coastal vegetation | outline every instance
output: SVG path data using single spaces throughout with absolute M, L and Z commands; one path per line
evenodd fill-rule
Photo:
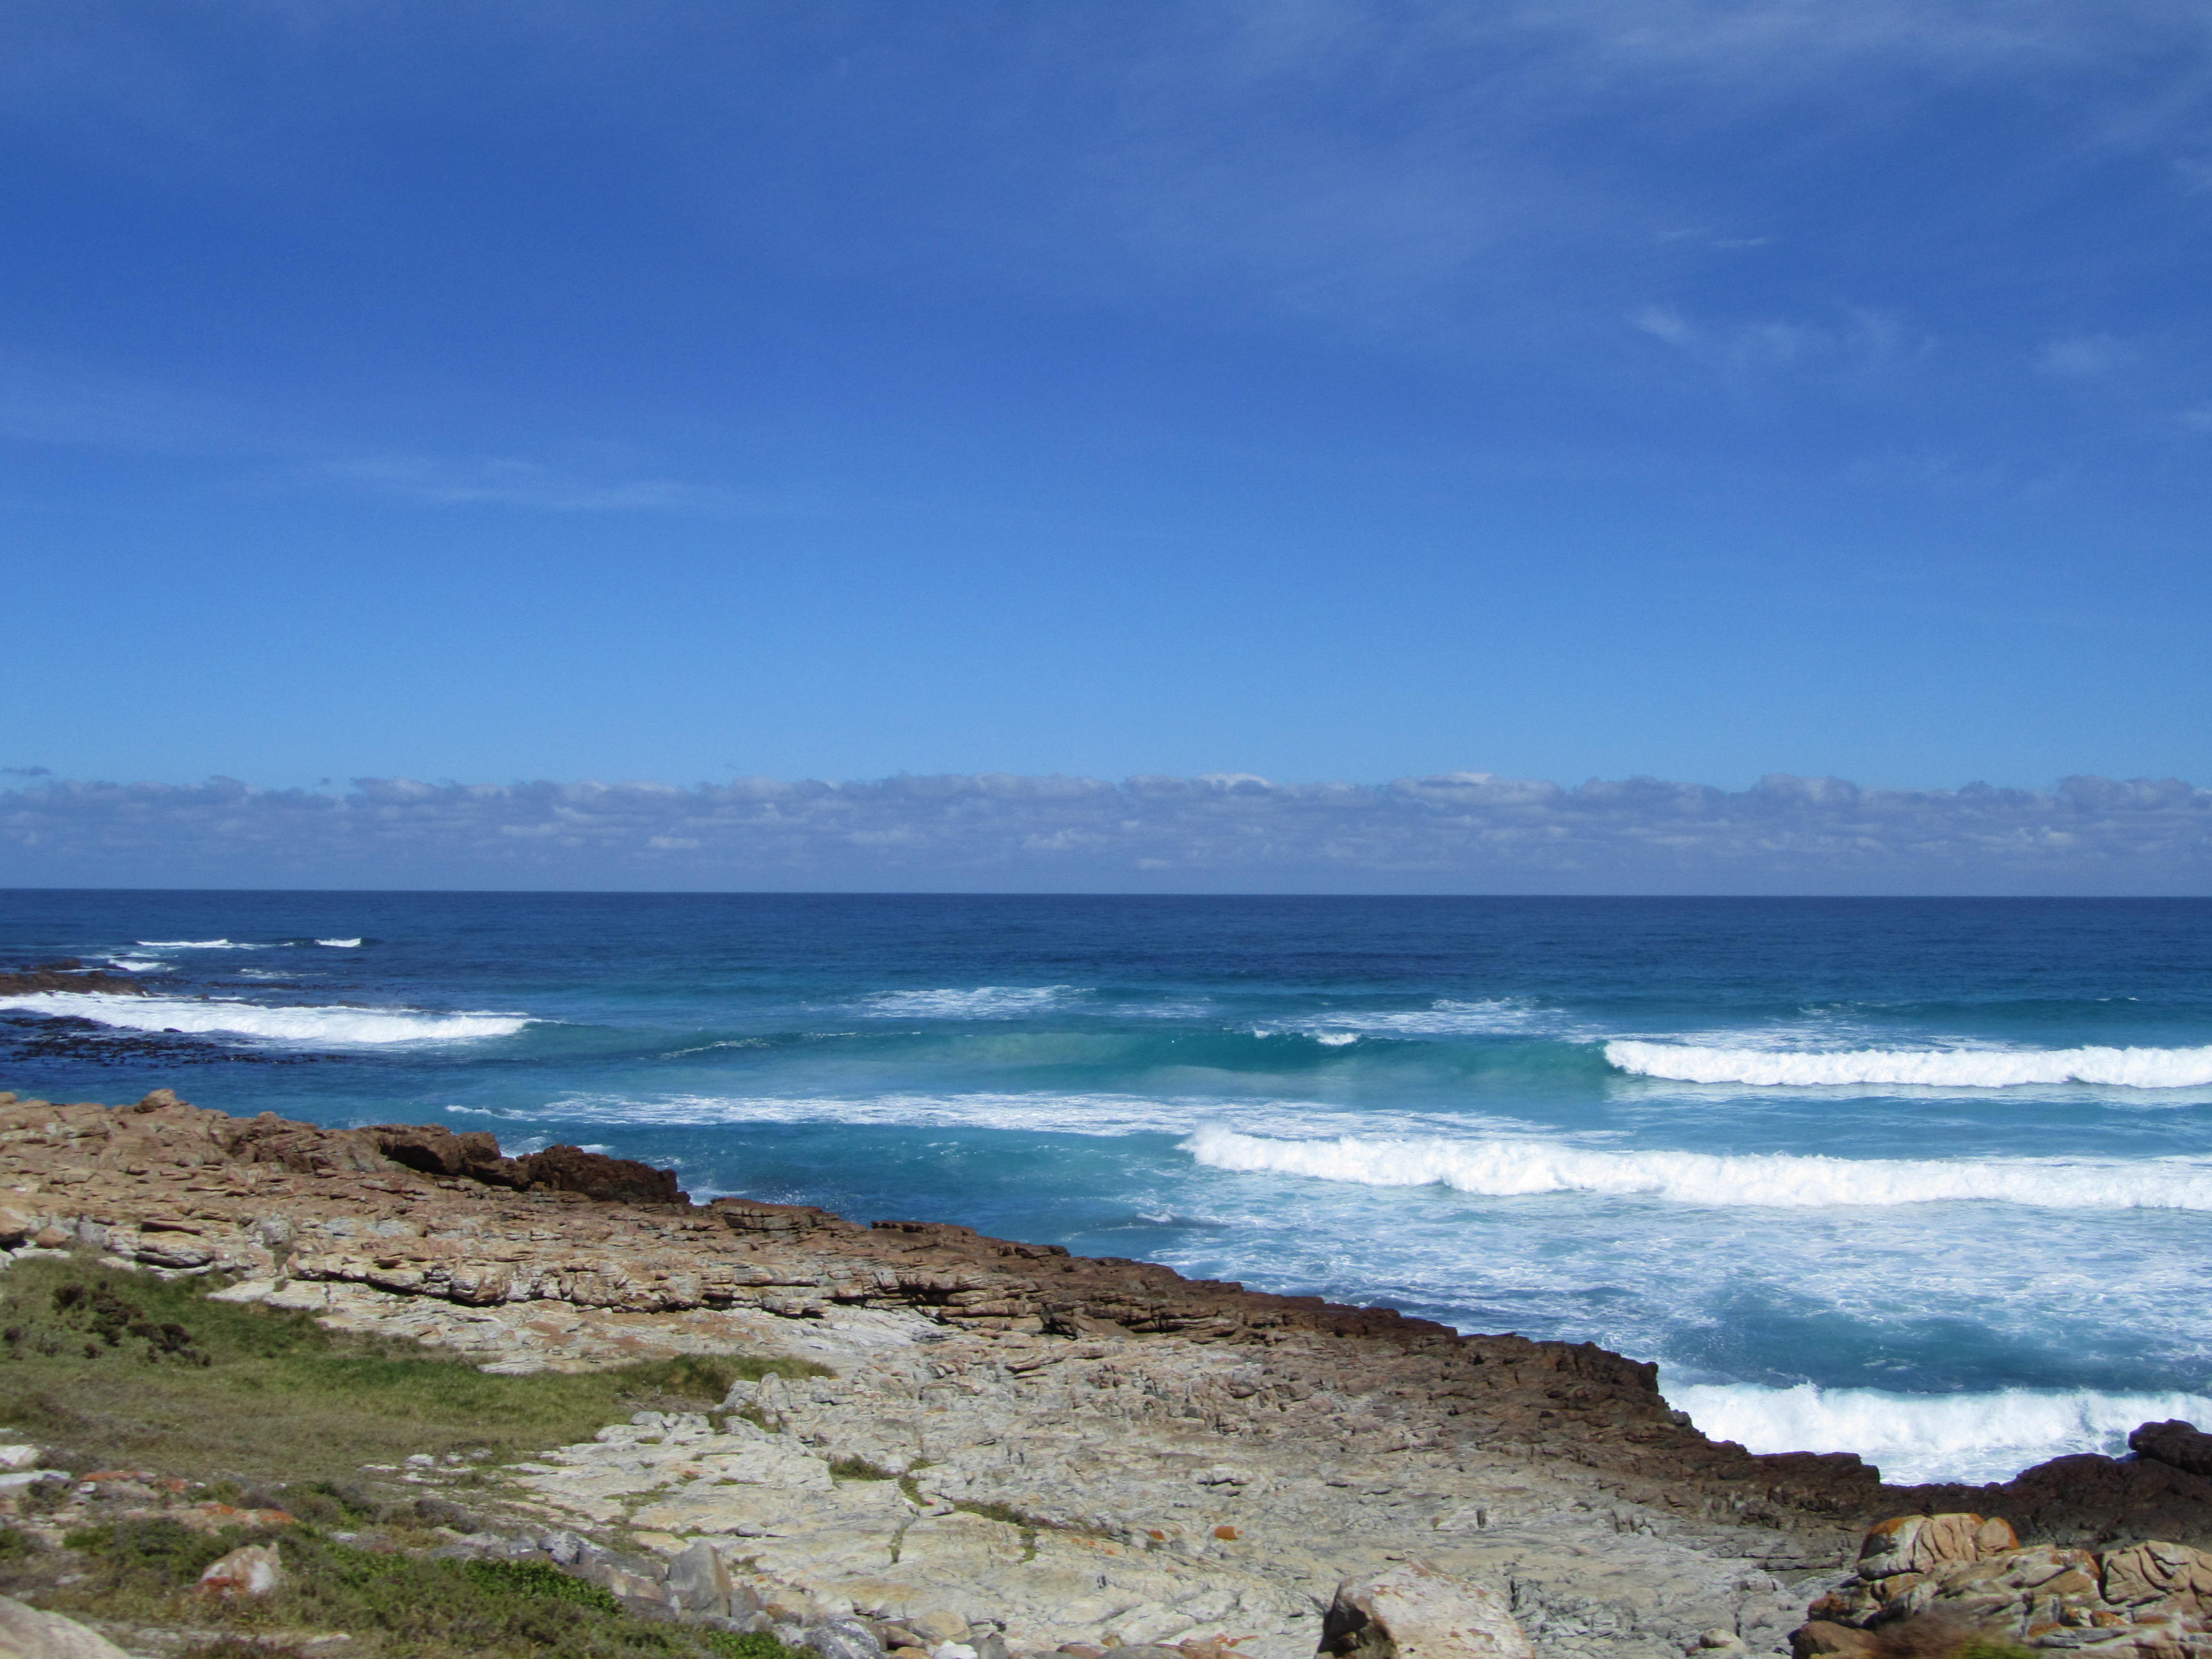
M 507 1461 L 580 1438 L 640 1409 L 702 1409 L 741 1379 L 820 1374 L 822 1368 L 777 1355 L 690 1355 L 577 1374 L 488 1375 L 470 1363 L 400 1339 L 326 1331 L 307 1314 L 209 1299 L 228 1281 L 217 1275 L 169 1279 L 105 1267 L 83 1257 L 26 1260 L 0 1277 L 0 1426 L 48 1449 L 49 1460 L 73 1469 L 146 1466 L 185 1480 L 301 1483 L 356 1478 L 363 1466 L 396 1465 L 417 1454 L 477 1464 Z

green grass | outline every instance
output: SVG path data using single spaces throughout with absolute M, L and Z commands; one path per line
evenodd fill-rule
M 70 1537 L 69 1561 L 84 1576 L 75 1583 L 47 1583 L 36 1600 L 56 1611 L 147 1626 L 184 1625 L 222 1633 L 189 1651 L 198 1659 L 242 1659 L 290 1652 L 282 1638 L 343 1631 L 352 1638 L 345 1650 L 363 1659 L 798 1659 L 769 1637 L 722 1632 L 630 1615 L 606 1591 L 541 1563 L 439 1560 L 355 1548 L 306 1527 L 207 1537 L 164 1518 L 86 1529 Z M 285 1581 L 266 1598 L 213 1601 L 193 1594 L 198 1576 L 210 1562 L 239 1544 L 275 1540 Z
M 736 1380 L 827 1374 L 822 1366 L 775 1354 L 690 1356 L 580 1375 L 486 1376 L 471 1362 L 402 1340 L 325 1332 L 306 1314 L 206 1300 L 224 1281 L 210 1278 L 170 1280 L 100 1267 L 81 1259 L 23 1261 L 0 1276 L 0 1429 L 46 1448 L 48 1462 L 80 1473 L 102 1468 L 143 1468 L 190 1480 L 307 1484 L 350 1480 L 364 1464 L 392 1464 L 415 1452 L 507 1460 L 583 1438 L 640 1409 L 700 1409 L 717 1403 Z

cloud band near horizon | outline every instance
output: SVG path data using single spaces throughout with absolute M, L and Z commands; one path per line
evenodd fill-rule
M 1947 792 L 1867 789 L 1841 780 L 1771 775 L 1743 792 L 1645 778 L 1574 786 L 1461 773 L 1366 785 L 1276 783 L 1255 777 L 908 776 L 844 784 L 753 779 L 686 787 L 641 783 L 428 784 L 404 779 L 357 779 L 345 793 L 258 789 L 228 778 L 195 786 L 49 781 L 0 792 L 0 885 L 811 890 L 2142 894 L 2212 893 L 2212 793 L 2180 781 L 2071 776 L 2048 792 L 1972 785 Z

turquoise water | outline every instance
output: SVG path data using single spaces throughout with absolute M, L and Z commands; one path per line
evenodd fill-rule
M 1708 1430 L 1765 1449 L 1855 1449 L 1898 1479 L 1999 1477 L 2063 1450 L 2110 1447 L 2145 1416 L 2211 1417 L 2212 902 L 631 896 L 20 892 L 0 895 L 0 963 L 73 955 L 138 974 L 152 999 L 0 998 L 0 1085 L 65 1098 L 120 1099 L 167 1084 L 202 1104 L 345 1124 L 402 1119 L 494 1130 L 511 1149 L 568 1139 L 678 1166 L 690 1191 L 820 1203 L 852 1216 L 935 1218 L 1277 1289 L 1394 1305 L 1464 1328 L 1589 1340 L 1662 1363 L 1663 1387 Z

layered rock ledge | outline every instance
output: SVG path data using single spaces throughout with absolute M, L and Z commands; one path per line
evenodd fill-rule
M 828 1364 L 836 1375 L 733 1398 L 727 1419 L 612 1434 L 513 1473 L 520 1498 L 556 1523 L 612 1529 L 670 1555 L 716 1540 L 828 1607 L 886 1619 L 927 1603 L 998 1607 L 1024 1648 L 1237 1633 L 1256 1659 L 1304 1659 L 1338 1582 L 1416 1558 L 1499 1591 L 1542 1651 L 1674 1656 L 1694 1645 L 1778 1651 L 1877 1516 L 1972 1509 L 2053 1544 L 2203 1536 L 2212 1480 L 2172 1462 L 2063 1459 L 2003 1487 L 1893 1489 L 1851 1455 L 1758 1455 L 1700 1435 L 1659 1395 L 1654 1369 L 1594 1346 L 1457 1333 L 1393 1313 L 1184 1279 L 1160 1266 L 989 1238 L 945 1223 L 848 1220 L 818 1209 L 725 1198 L 694 1206 L 665 1171 L 565 1146 L 511 1159 L 489 1136 L 406 1125 L 341 1130 L 194 1109 L 162 1090 L 129 1107 L 0 1099 L 0 1244 L 16 1250 L 91 1246 L 143 1267 L 235 1275 L 226 1297 L 311 1309 L 329 1322 L 413 1335 L 501 1371 L 586 1368 L 673 1352 L 772 1347 Z

